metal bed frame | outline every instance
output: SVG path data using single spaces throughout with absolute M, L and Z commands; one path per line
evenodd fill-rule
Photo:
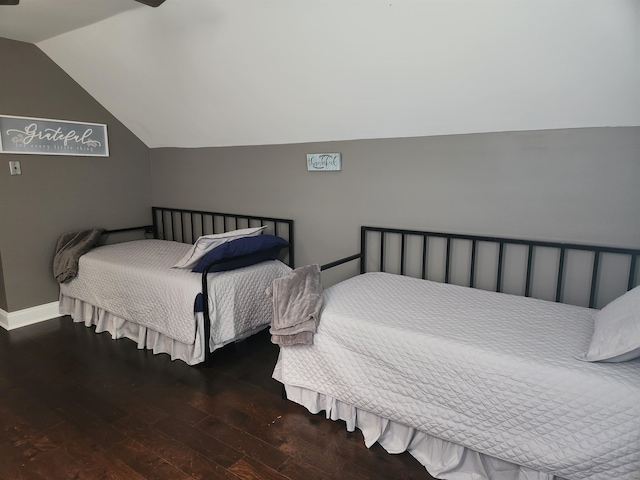
M 368 240 L 372 236 L 377 236 L 379 243 L 379 271 L 385 272 L 388 258 L 386 243 L 390 236 L 400 236 L 399 266 L 401 275 L 405 275 L 407 259 L 407 239 L 411 237 L 421 238 L 422 243 L 421 260 L 421 279 L 427 279 L 428 242 L 430 238 L 441 238 L 446 240 L 445 272 L 444 279 L 445 283 L 451 283 L 451 267 L 453 256 L 453 243 L 461 241 L 471 242 L 471 249 L 469 265 L 469 287 L 476 288 L 477 254 L 478 244 L 482 242 L 498 245 L 495 292 L 503 292 L 503 274 L 505 266 L 505 245 L 521 245 L 527 248 L 527 255 L 524 296 L 531 297 L 532 275 L 534 264 L 534 252 L 541 247 L 559 250 L 559 259 L 556 273 L 555 302 L 563 302 L 563 283 L 565 276 L 567 254 L 572 251 L 592 252 L 591 277 L 589 291 L 589 308 L 595 307 L 602 254 L 613 254 L 627 256 L 630 260 L 626 287 L 628 291 L 638 284 L 638 264 L 637 260 L 640 255 L 640 249 L 636 249 L 543 241 L 437 232 L 363 226 L 361 226 L 360 253 L 321 266 L 322 271 L 355 260 L 360 260 L 360 273 L 366 273 L 368 254 Z
M 242 228 L 267 225 L 267 229 L 275 235 L 284 237 L 289 243 L 287 252 L 282 261 L 294 269 L 294 227 L 293 220 L 266 216 L 246 215 L 162 207 L 152 207 L 152 225 L 112 230 L 108 230 L 104 233 L 120 233 L 140 230 L 144 230 L 146 234 L 153 234 L 153 238 L 194 244 L 199 236 L 225 232 Z M 212 353 L 209 349 L 211 320 L 208 308 L 208 272 L 216 265 L 232 259 L 209 263 L 202 272 L 202 301 L 205 361 L 203 366 L 210 366 L 212 361 Z

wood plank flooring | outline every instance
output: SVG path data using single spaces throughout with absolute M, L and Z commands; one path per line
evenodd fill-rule
M 340 479 L 431 479 L 424 468 L 408 454 L 390 455 L 377 444 L 367 450 L 360 432 L 347 433 L 343 422 L 327 421 L 322 414 L 312 415 L 304 408 L 280 397 L 280 384 L 270 377 L 279 351 L 264 332 L 221 352 L 210 369 L 190 367 L 179 361 L 171 362 L 168 355 L 155 355 L 140 350 L 129 340 L 112 341 L 108 334 L 95 334 L 94 330 L 72 322 L 67 316 L 8 332 L 0 328 L 0 480 L 26 479 L 211 479 L 291 480 Z

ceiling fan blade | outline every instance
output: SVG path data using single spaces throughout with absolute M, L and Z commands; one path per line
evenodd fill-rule
M 135 0 L 146 5 L 153 7 L 157 7 L 161 5 L 166 0 Z
M 17 5 L 19 4 L 19 0 L 0 0 L 0 6 L 5 5 Z

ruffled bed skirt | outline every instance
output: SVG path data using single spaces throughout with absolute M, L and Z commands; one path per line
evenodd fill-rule
M 74 322 L 83 323 L 88 327 L 96 326 L 96 333 L 109 332 L 113 339 L 127 338 L 136 342 L 138 348 L 152 350 L 154 354 L 164 353 L 169 354 L 172 360 L 181 360 L 190 365 L 194 365 L 204 361 L 203 334 L 204 317 L 201 312 L 195 313 L 196 329 L 195 340 L 193 344 L 185 344 L 149 328 L 145 327 L 112 314 L 107 311 L 77 299 L 60 294 L 59 303 L 59 312 L 63 315 L 70 315 Z M 215 344 L 211 336 L 209 346 L 211 353 L 227 344 L 242 340 L 270 326 L 268 324 L 257 327 L 223 343 Z
M 345 421 L 347 430 L 352 432 L 356 428 L 361 430 L 368 448 L 377 442 L 389 453 L 395 454 L 407 451 L 420 462 L 433 477 L 445 480 L 561 480 L 561 478 L 498 459 L 432 436 L 412 428 L 388 420 L 322 394 L 303 388 L 285 385 L 287 398 L 307 408 L 311 413 L 316 414 L 324 410 L 328 419 Z M 273 377 L 279 381 L 278 365 Z
M 136 342 L 138 348 L 152 350 L 154 354 L 165 353 L 170 355 L 172 360 L 181 360 L 190 365 L 195 365 L 204 361 L 203 337 L 203 327 L 204 321 L 203 314 L 199 311 L 194 318 L 197 323 L 195 340 L 193 344 L 185 344 L 151 329 L 114 315 L 107 311 L 77 299 L 60 294 L 59 303 L 59 312 L 63 315 L 70 315 L 74 322 L 83 322 L 87 327 L 96 326 L 96 333 L 109 332 L 113 339 L 127 338 Z M 212 335 L 210 339 L 210 351 L 213 352 L 227 344 L 241 340 L 269 327 L 268 324 L 257 327 L 223 343 L 215 344 Z
M 107 311 L 77 299 L 60 294 L 59 310 L 62 315 L 70 315 L 75 322 L 82 322 L 88 327 L 96 325 L 96 333 L 109 332 L 113 339 L 127 338 L 136 342 L 138 348 L 152 350 L 154 354 L 163 353 L 169 354 L 172 360 L 182 360 L 191 366 L 204 361 L 202 322 L 202 313 L 198 314 L 195 342 L 190 345 L 177 341 L 158 332 L 116 316 Z

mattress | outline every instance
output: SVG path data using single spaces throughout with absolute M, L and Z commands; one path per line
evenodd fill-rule
M 364 411 L 495 458 L 568 479 L 595 480 L 640 479 L 640 360 L 616 364 L 581 362 L 574 357 L 587 350 L 596 310 L 381 273 L 367 273 L 328 288 L 325 292 L 325 306 L 313 345 L 282 348 L 275 375 L 283 384 L 316 392 Z
M 60 285 L 61 296 L 79 300 L 117 317 L 152 330 L 184 344 L 193 345 L 196 339 L 196 322 L 194 312 L 195 297 L 201 292 L 201 274 L 182 269 L 170 268 L 190 250 L 191 245 L 161 240 L 141 240 L 98 247 L 80 257 L 78 276 L 71 281 Z M 264 292 L 274 279 L 289 272 L 290 268 L 277 260 L 262 263 L 236 270 L 209 274 L 209 306 L 211 322 L 211 344 L 223 344 L 263 325 L 268 325 L 272 317 L 271 302 Z

